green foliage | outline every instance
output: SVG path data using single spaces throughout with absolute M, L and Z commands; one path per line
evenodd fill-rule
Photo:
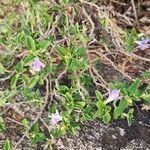
M 109 22 L 108 18 L 109 19 L 108 17 L 102 17 L 101 19 L 100 17 L 100 22 L 101 24 L 104 28 L 108 26 Z
M 122 114 L 126 108 L 127 106 L 127 100 L 121 100 L 119 103 L 119 105 L 116 109 L 115 107 L 114 114 L 114 119 L 118 119 Z
M 39 77 L 38 79 L 38 75 L 37 77 L 33 77 L 29 79 L 28 88 L 31 89 L 37 84 Z
M 91 121 L 95 119 L 95 115 L 94 106 L 90 105 L 86 105 L 86 108 L 85 106 L 82 112 L 81 122 L 82 120 L 85 121 Z
M 37 49 L 42 50 L 39 52 L 45 52 L 50 44 L 51 44 L 51 41 L 49 40 L 45 40 L 41 42 L 37 45 Z
M 94 55 L 89 55 L 90 50 L 87 49 L 87 44 L 91 40 L 88 36 L 88 28 L 86 27 L 87 21 L 82 24 L 82 20 L 73 22 L 73 20 L 78 20 L 78 16 L 80 13 L 80 6 L 74 7 L 74 3 L 78 4 L 79 0 L 59 0 L 54 7 L 53 2 L 34 0 L 28 0 L 24 1 L 16 0 L 14 2 L 15 7 L 11 7 L 12 10 L 6 10 L 0 9 L 0 15 L 6 15 L 0 24 L 0 55 L 1 53 L 1 46 L 4 45 L 5 49 L 0 56 L 0 78 L 10 77 L 9 82 L 8 88 L 3 91 L 0 91 L 0 107 L 4 107 L 11 104 L 16 105 L 15 96 L 19 93 L 22 97 L 21 102 L 26 103 L 40 110 L 43 103 L 45 103 L 44 99 L 46 88 L 45 78 L 49 81 L 50 93 L 48 96 L 48 103 L 41 116 L 46 123 L 50 127 L 49 133 L 44 133 L 45 125 L 40 121 L 34 124 L 28 134 L 27 137 L 32 146 L 40 143 L 41 144 L 45 143 L 47 139 L 47 135 L 57 137 L 62 136 L 69 132 L 72 134 L 79 130 L 80 130 L 80 124 L 86 121 L 93 121 L 94 119 L 98 119 L 107 125 L 115 119 L 126 119 L 129 126 L 131 126 L 134 119 L 134 104 L 138 101 L 143 101 L 147 104 L 150 104 L 150 87 L 149 82 L 145 89 L 141 91 L 141 79 L 148 80 L 150 76 L 150 72 L 148 71 L 142 73 L 140 78 L 131 83 L 121 81 L 116 81 L 113 83 L 109 83 L 108 87 L 111 89 L 115 89 L 120 90 L 122 98 L 121 100 L 115 100 L 107 104 L 108 93 L 106 93 L 96 89 L 93 78 L 89 72 L 93 60 L 99 62 Z M 134 28 L 126 34 L 125 44 L 126 46 L 126 51 L 131 52 L 134 48 L 136 42 L 140 37 L 136 30 Z M 50 119 L 51 113 L 55 113 L 57 109 L 62 119 L 57 125 L 52 125 Z M 40 71 L 35 71 L 33 68 L 33 63 L 36 57 L 45 64 L 45 67 L 40 69 Z M 24 118 L 21 122 L 23 134 L 30 126 L 30 121 L 28 118 Z M 100 25 L 104 28 L 109 27 L 109 18 L 103 17 L 98 20 Z M 2 117 L 0 115 L 0 132 L 6 131 L 5 123 Z M 10 150 L 11 148 L 9 139 L 7 139 L 4 144 L 4 150 Z M 14 14 L 14 8 L 19 8 L 25 6 L 24 12 Z M 99 65 L 98 62 L 95 68 L 98 69 Z M 48 106 L 49 111 L 46 110 Z M 50 2 L 51 6 L 48 3 Z
M 3 132 L 5 129 L 5 123 L 2 117 L 0 117 L 0 132 Z
M 137 29 L 133 28 L 130 33 L 127 33 L 126 38 L 126 43 L 127 43 L 126 47 L 126 51 L 131 52 L 133 49 L 135 45 L 135 42 L 139 39 L 139 35 L 136 30 Z
M 9 103 L 9 101 L 10 103 L 13 97 L 16 93 L 16 91 L 14 90 L 8 90 L 0 92 L 0 107 L 5 106 L 5 104 Z
M 103 100 L 103 96 L 100 92 L 96 90 L 96 92 L 95 90 L 96 96 L 99 101 L 102 101 Z
M 12 89 L 16 88 L 17 81 L 19 77 L 19 74 L 18 74 L 12 78 L 11 81 L 11 87 Z
M 111 118 L 111 112 L 113 112 L 113 118 L 116 119 L 126 118 L 129 126 L 131 126 L 133 121 L 134 106 L 134 102 L 139 101 L 142 99 L 144 99 L 148 104 L 150 101 L 149 101 L 150 99 L 149 94 L 150 90 L 148 93 L 149 85 L 147 88 L 144 92 L 146 93 L 141 94 L 140 87 L 141 82 L 140 79 L 136 79 L 132 84 L 130 84 L 126 82 L 120 82 L 110 83 L 109 85 L 111 89 L 118 89 L 122 93 L 123 97 L 120 101 L 113 102 L 115 107 L 113 108 L 112 106 L 108 106 L 105 104 L 105 100 L 102 99 L 104 99 L 100 93 L 101 92 L 96 91 L 96 96 L 98 100 L 96 104 L 98 110 L 96 113 L 96 117 L 99 117 L 105 123 L 106 123 L 110 122 Z M 106 116 L 106 119 L 102 117 Z
M 140 81 L 141 80 L 137 79 L 129 86 L 129 92 L 132 93 L 133 93 L 138 90 L 138 89 L 140 85 Z
M 103 95 L 98 91 L 96 91 L 96 96 L 98 100 L 96 104 L 96 105 L 98 109 L 95 115 L 95 117 L 99 117 L 98 118 L 102 119 L 102 121 L 106 124 L 108 124 L 110 122 L 111 118 L 110 111 L 111 111 L 111 107 L 110 107 L 106 105 L 104 100 L 103 99 Z
M 132 107 L 128 112 L 126 116 L 128 124 L 128 126 L 131 126 L 133 121 L 133 117 L 134 109 Z
M 24 118 L 21 123 L 22 123 L 22 125 L 26 128 L 30 127 L 29 126 L 29 121 L 25 118 Z
M 0 74 L 5 74 L 6 70 L 2 64 L 0 62 Z
M 150 94 L 145 94 L 143 96 L 142 94 L 142 98 L 144 99 L 145 102 L 146 100 L 146 103 L 150 104 Z
M 150 71 L 145 71 L 147 72 L 143 72 L 142 75 L 144 78 L 149 79 L 150 79 Z
M 26 45 L 29 50 L 31 50 L 35 51 L 36 49 L 36 47 L 35 42 L 31 36 L 26 36 Z
M 33 144 L 37 144 L 35 143 L 41 142 L 45 140 L 46 140 L 46 138 L 44 134 L 44 133 L 41 132 L 39 128 L 39 124 L 37 123 L 32 126 L 30 134 L 31 134 L 31 143 Z
M 108 106 L 106 106 L 104 102 L 98 101 L 96 105 L 98 109 L 95 115 L 95 117 L 97 117 L 101 119 L 102 119 L 102 120 L 105 124 L 109 123 L 111 119 L 110 112 L 111 108 Z
M 11 150 L 11 146 L 10 141 L 9 139 L 6 139 L 4 143 L 4 145 L 3 150 Z

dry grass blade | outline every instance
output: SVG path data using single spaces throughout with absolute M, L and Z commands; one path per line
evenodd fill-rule
M 134 0 L 131 0 L 132 5 L 135 17 L 136 22 L 139 27 L 139 23 L 137 13 Z

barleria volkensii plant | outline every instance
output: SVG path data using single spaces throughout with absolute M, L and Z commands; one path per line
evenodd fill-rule
M 12 10 L 5 10 L 1 12 L 3 17 L 6 12 L 6 17 L 3 18 L 0 24 L 0 82 L 4 86 L 0 92 L 0 132 L 4 133 L 7 129 L 7 123 L 5 123 L 5 118 L 8 114 L 10 108 L 16 117 L 11 119 L 21 127 L 20 131 L 22 136 L 17 142 L 14 147 L 16 150 L 26 137 L 33 148 L 35 145 L 40 143 L 43 147 L 48 144 L 51 148 L 51 144 L 48 139 L 65 135 L 67 133 L 73 134 L 81 129 L 81 124 L 87 121 L 91 121 L 98 120 L 107 125 L 111 124 L 111 121 L 125 119 L 130 127 L 134 121 L 134 114 L 136 110 L 135 105 L 139 102 L 149 104 L 150 100 L 149 70 L 143 69 L 132 69 L 130 72 L 127 65 L 133 63 L 137 60 L 144 62 L 150 62 L 148 58 L 142 57 L 133 52 L 139 50 L 145 54 L 149 48 L 150 44 L 149 38 L 139 33 L 134 29 L 126 33 L 111 20 L 109 15 L 98 8 L 97 3 L 88 2 L 83 0 L 79 1 L 67 0 L 51 1 L 19 0 L 15 0 L 13 4 L 8 2 L 8 5 L 13 5 Z M 6 138 L 3 145 L 4 150 L 10 150 L 13 143 L 10 138 Z M 116 80 L 113 79 L 112 72 L 116 72 Z M 146 82 L 146 87 L 142 90 L 143 82 Z M 126 60 L 126 64 L 121 62 Z M 135 73 L 135 76 L 129 73 Z M 16 6 L 17 10 L 14 9 Z

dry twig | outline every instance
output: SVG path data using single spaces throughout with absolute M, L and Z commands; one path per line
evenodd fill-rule
M 139 23 L 136 10 L 135 4 L 134 0 L 131 0 L 132 5 L 135 17 L 135 19 L 138 26 L 139 24 Z
M 100 60 L 103 60 L 109 62 L 109 66 L 110 64 L 113 68 L 114 66 L 114 69 L 121 73 L 122 75 L 131 81 L 133 81 L 133 79 L 120 68 L 119 67 L 115 65 L 113 61 L 106 57 L 106 55 L 102 54 L 98 53 L 100 52 L 94 51 L 89 51 L 89 53 L 94 53 L 102 59 Z

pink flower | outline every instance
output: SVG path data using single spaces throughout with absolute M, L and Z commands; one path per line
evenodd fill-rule
M 32 66 L 33 70 L 39 72 L 42 68 L 46 67 L 44 66 L 46 65 L 37 58 L 33 61 Z
M 150 38 L 146 38 L 148 39 L 144 39 L 140 41 L 135 42 L 138 44 L 138 48 L 142 50 L 144 50 L 150 48 Z
M 56 124 L 61 121 L 62 121 L 62 118 L 59 114 L 58 110 L 56 110 L 56 113 L 52 113 L 51 118 L 51 123 L 55 125 Z
M 109 96 L 107 100 L 105 102 L 106 104 L 111 102 L 114 101 L 118 100 L 122 98 L 122 96 L 120 96 L 120 90 L 117 90 L 115 89 L 109 92 Z

